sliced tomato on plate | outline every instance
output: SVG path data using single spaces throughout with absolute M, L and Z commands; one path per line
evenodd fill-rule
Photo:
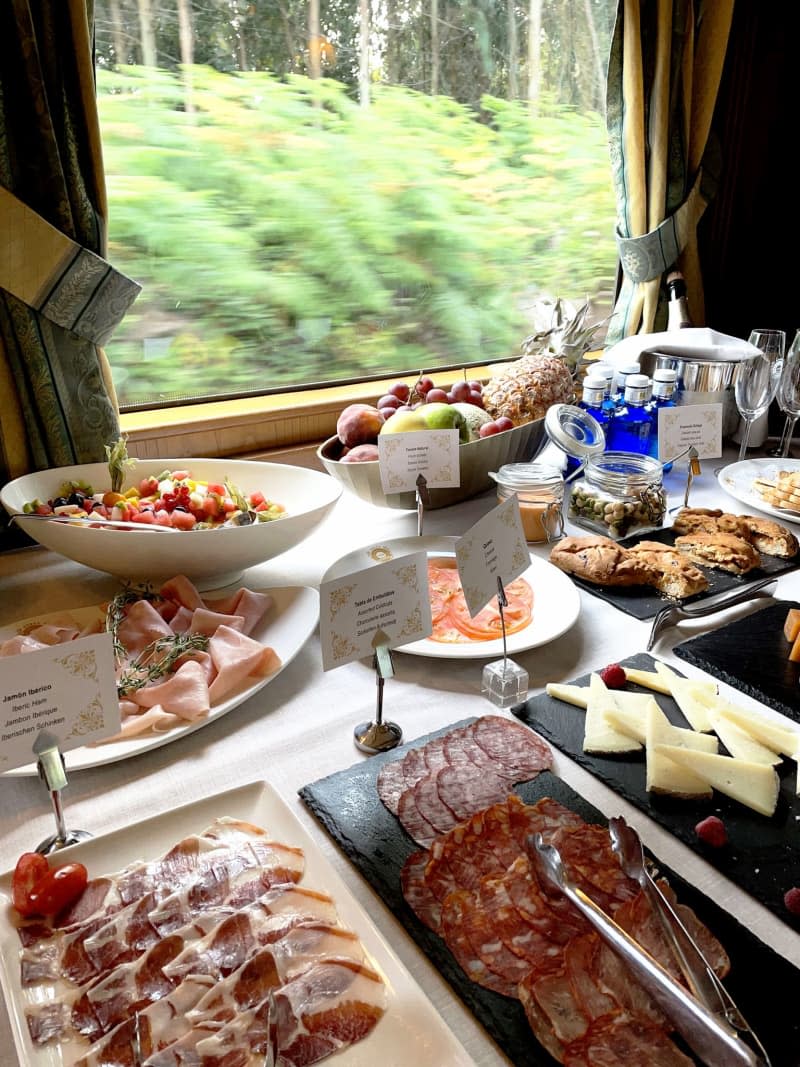
M 17 862 L 12 879 L 12 902 L 17 911 L 25 917 L 41 914 L 33 909 L 30 899 L 30 895 L 34 887 L 43 877 L 49 873 L 49 867 L 46 859 L 42 854 L 34 852 L 23 853 Z

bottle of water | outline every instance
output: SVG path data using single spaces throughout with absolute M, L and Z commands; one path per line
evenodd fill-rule
M 647 454 L 653 425 L 653 418 L 649 409 L 652 387 L 650 378 L 640 373 L 628 375 L 626 380 L 624 404 L 616 410 L 608 429 L 608 450 Z
M 670 408 L 676 406 L 675 394 L 677 385 L 677 371 L 666 368 L 656 369 L 653 373 L 652 398 L 648 406 L 653 422 L 649 443 L 648 452 L 651 456 L 658 458 L 659 451 L 658 438 L 658 413 L 663 408 Z
M 603 378 L 605 384 L 603 404 L 603 408 L 609 416 L 613 413 L 615 406 L 612 396 L 614 386 L 615 374 L 614 369 L 610 363 L 598 362 L 591 365 L 587 372 L 587 378 Z
M 638 363 L 634 363 L 618 368 L 614 381 L 610 398 L 616 410 L 625 404 L 625 390 L 627 379 L 632 375 L 640 375 L 641 371 Z

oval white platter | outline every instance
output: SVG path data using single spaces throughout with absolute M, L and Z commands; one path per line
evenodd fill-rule
M 226 699 L 212 706 L 206 718 L 160 733 L 154 733 L 121 741 L 77 748 L 64 753 L 68 773 L 122 760 L 175 741 L 218 719 L 244 702 L 277 677 L 289 664 L 315 630 L 319 614 L 319 593 L 314 589 L 303 586 L 292 587 L 264 588 L 257 590 L 272 595 L 273 603 L 251 635 L 256 640 L 273 648 L 282 661 L 279 669 L 270 675 L 242 685 Z M 64 610 L 34 617 L 0 628 L 0 642 L 23 632 L 27 632 L 35 625 L 62 618 L 67 614 L 79 624 L 90 622 L 103 613 L 100 604 L 87 607 Z M 3 777 L 37 776 L 37 764 L 32 763 L 4 772 Z
M 735 499 L 748 506 L 773 516 L 777 519 L 800 525 L 800 513 L 776 507 L 770 504 L 757 493 L 753 486 L 756 479 L 773 480 L 778 471 L 800 471 L 800 460 L 787 458 L 785 459 L 764 457 L 748 459 L 732 463 L 720 470 L 717 477 L 718 482 L 722 489 Z
M 546 561 L 532 555 L 530 567 L 521 575 L 532 587 L 534 596 L 532 621 L 528 626 L 507 637 L 507 653 L 512 654 L 545 645 L 559 637 L 575 623 L 580 611 L 580 593 L 568 576 Z M 322 580 L 329 581 L 397 557 L 425 550 L 429 555 L 454 556 L 457 538 L 453 536 L 409 536 L 367 546 L 346 554 L 329 568 Z M 419 656 L 462 659 L 495 658 L 503 654 L 503 639 L 457 643 L 436 642 L 427 638 L 398 647 L 396 651 Z

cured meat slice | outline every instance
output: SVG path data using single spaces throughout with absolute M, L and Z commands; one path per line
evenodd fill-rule
M 518 996 L 533 1034 L 545 1050 L 559 1063 L 563 1063 L 565 1046 L 557 1037 L 553 1029 L 548 1015 L 542 1010 L 533 994 L 532 988 L 535 977 L 533 972 L 529 977 L 521 982 L 518 987 Z
M 255 952 L 234 971 L 205 994 L 187 1016 L 191 1026 L 217 1024 L 231 1020 L 242 1011 L 254 1007 L 263 1002 L 270 992 L 282 986 L 319 960 L 327 958 L 348 959 L 361 964 L 364 959 L 363 949 L 357 935 L 343 928 L 317 923 L 304 923 L 294 927 L 281 939 Z
M 595 968 L 593 975 L 600 989 L 614 999 L 624 1011 L 639 1018 L 645 1019 L 659 1026 L 668 1027 L 666 1018 L 649 995 L 635 979 L 620 957 L 604 941 L 598 941 L 595 957 Z
M 565 948 L 564 955 L 566 969 L 575 997 L 587 1019 L 594 1019 L 618 1010 L 620 1006 L 609 993 L 601 988 L 595 979 L 598 969 L 596 960 L 600 941 L 599 937 L 594 931 L 586 935 L 572 938 Z
M 563 1043 L 571 1043 L 585 1034 L 589 1025 L 589 1021 L 582 1009 L 568 976 L 562 971 L 557 973 L 547 974 L 536 979 L 531 986 L 531 992 L 542 1012 L 547 1016 L 550 1026 L 558 1040 Z
M 605 910 L 613 914 L 621 904 L 638 896 L 641 891 L 639 885 L 622 870 L 617 856 L 612 849 L 607 828 L 588 824 L 578 829 L 562 828 L 552 835 L 551 841 L 558 849 L 568 875 L 597 903 Z
M 137 709 L 133 714 L 125 714 L 121 700 L 122 722 L 122 729 L 116 734 L 92 743 L 94 745 L 99 745 L 111 743 L 137 736 L 147 732 L 157 733 L 165 733 L 177 726 L 185 724 L 186 719 L 172 712 L 167 712 L 158 703 L 143 712 L 140 706 L 130 701 L 123 702 L 131 708 Z
M 210 689 L 207 683 L 205 673 L 201 665 L 193 660 L 185 660 L 177 670 L 164 681 L 153 685 L 144 686 L 133 693 L 132 698 L 136 704 L 148 708 L 158 705 L 164 710 L 172 713 L 189 722 L 195 721 L 207 715 L 210 709 Z
M 581 817 L 557 801 L 549 797 L 543 797 L 533 805 L 520 804 L 509 808 L 511 829 L 519 844 L 519 852 L 523 852 L 528 838 L 536 833 L 541 833 L 546 843 L 551 841 L 553 832 L 562 828 L 580 829 L 586 825 Z
M 435 783 L 439 798 L 443 805 L 452 812 L 457 822 L 462 821 L 477 811 L 503 801 L 508 794 L 510 785 L 509 780 L 494 773 L 476 766 L 455 768 L 448 766 L 438 771 L 435 776 Z
M 194 584 L 185 575 L 176 575 L 162 586 L 160 590 L 160 595 L 167 600 L 175 602 L 193 611 L 204 606 L 203 599 Z
M 403 770 L 403 759 L 396 759 L 384 764 L 379 771 L 377 778 L 377 791 L 382 802 L 390 812 L 397 816 L 400 796 L 408 787 Z
M 243 633 L 250 635 L 261 620 L 266 614 L 274 602 L 271 595 L 242 587 L 231 597 L 206 601 L 207 608 L 224 615 L 239 616 L 244 619 Z
M 419 920 L 435 932 L 438 932 L 441 924 L 441 905 L 426 883 L 425 871 L 431 854 L 426 850 L 418 850 L 407 858 L 402 868 L 400 877 L 403 896 Z
M 557 920 L 554 915 L 551 936 L 547 936 L 541 926 L 535 926 L 527 921 L 516 907 L 502 878 L 487 878 L 482 881 L 479 890 L 480 906 L 492 928 L 508 950 L 526 962 L 528 971 L 540 976 L 560 971 L 564 963 L 564 947 L 558 936 Z
M 437 830 L 422 814 L 417 806 L 414 789 L 408 787 L 400 796 L 398 804 L 397 817 L 408 834 L 415 842 L 425 848 L 429 846 L 437 836 Z
M 161 638 L 173 636 L 173 632 L 168 622 L 162 617 L 149 600 L 141 599 L 135 601 L 128 606 L 117 630 L 118 639 L 124 647 L 128 658 L 135 659 L 151 643 Z
M 471 980 L 484 987 L 511 998 L 515 998 L 519 978 L 509 977 L 500 974 L 489 966 L 477 948 L 484 934 L 480 929 L 475 931 L 470 928 L 475 911 L 472 894 L 462 890 L 457 890 L 449 894 L 442 907 L 441 932 L 448 947 L 463 970 Z
M 277 670 L 280 665 L 280 660 L 274 650 L 267 647 L 229 626 L 220 625 L 209 641 L 208 649 L 217 672 L 209 690 L 211 702 L 216 704 L 235 689 L 250 675 L 264 677 Z
M 204 608 L 198 608 L 192 613 L 188 631 L 193 634 L 198 633 L 211 637 L 220 625 L 226 625 L 232 629 L 244 632 L 245 624 L 245 618 L 241 615 L 227 615 Z M 173 631 L 175 628 L 175 619 L 172 623 Z
M 548 744 L 530 729 L 519 723 L 494 715 L 486 715 L 476 721 L 474 729 L 475 741 L 492 760 L 495 773 L 516 781 L 529 780 L 541 771 L 552 766 L 552 753 Z
M 460 820 L 448 806 L 442 801 L 437 784 L 437 777 L 427 774 L 416 782 L 413 788 L 414 803 L 418 811 L 427 822 L 434 827 L 437 834 L 445 833 L 453 828 Z
M 537 929 L 546 938 L 562 945 L 566 944 L 571 937 L 585 933 L 590 929 L 590 925 L 563 894 L 550 894 L 544 891 L 531 867 L 527 856 L 520 855 L 504 874 L 503 879 L 510 898 L 525 920 Z
M 622 1012 L 614 1015 L 602 1017 L 591 1024 L 585 1035 L 565 1048 L 562 1061 L 565 1067 L 630 1067 L 635 1064 L 645 1064 L 649 1067 L 693 1067 L 694 1061 L 679 1050 L 661 1028 L 646 1021 L 631 1017 Z

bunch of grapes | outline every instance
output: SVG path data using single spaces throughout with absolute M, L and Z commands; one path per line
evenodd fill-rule
M 384 395 L 379 398 L 376 405 L 386 421 L 397 412 L 407 412 L 425 403 L 468 403 L 484 410 L 483 394 L 483 384 L 477 380 L 463 380 L 455 382 L 447 390 L 436 386 L 432 378 L 422 374 L 413 386 L 399 381 L 392 384 Z M 513 428 L 513 421 L 503 415 L 480 426 L 479 433 L 480 437 L 487 437 Z

